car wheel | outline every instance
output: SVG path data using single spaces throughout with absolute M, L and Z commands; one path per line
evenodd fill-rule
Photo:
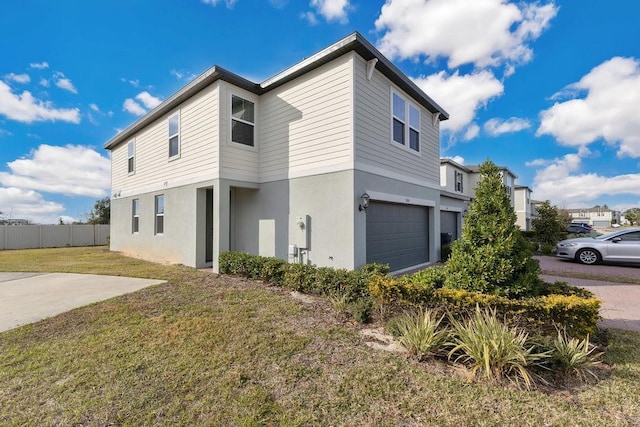
M 591 249 L 581 249 L 576 255 L 576 260 L 583 264 L 589 265 L 593 265 L 599 263 L 601 258 L 599 253 L 595 250 Z

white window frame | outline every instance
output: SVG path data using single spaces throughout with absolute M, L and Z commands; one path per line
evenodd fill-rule
M 164 194 L 154 196 L 154 235 L 163 235 L 165 226 L 164 223 L 165 209 L 165 205 Z M 158 231 L 158 218 L 162 218 L 162 230 Z M 160 212 L 158 208 L 158 200 L 162 199 L 162 211 Z
M 390 91 L 390 140 L 392 145 L 403 149 L 417 155 L 421 155 L 423 142 L 421 128 L 421 108 L 416 104 L 410 100 L 410 98 L 400 93 L 399 91 L 392 88 Z M 398 120 L 403 126 L 403 143 L 394 139 L 394 121 Z M 404 104 L 404 118 L 395 115 L 394 104 L 394 96 L 399 98 Z M 418 145 L 417 150 L 411 147 L 411 134 L 412 130 L 417 133 L 418 139 Z M 418 122 L 412 124 L 411 117 L 412 108 L 418 113 L 417 118 Z
M 175 159 L 180 157 L 181 153 L 181 118 L 180 111 L 177 112 L 169 116 L 167 123 L 168 127 L 168 157 L 170 160 Z M 177 153 L 171 155 L 171 142 L 173 138 L 177 138 Z M 171 134 L 171 120 L 177 117 L 177 132 Z
M 138 199 L 133 199 L 132 202 L 132 234 L 138 234 L 139 232 L 140 204 L 140 200 Z
M 408 110 L 408 132 L 407 136 L 408 136 L 407 140 L 409 149 L 415 151 L 416 153 L 420 153 L 421 139 L 421 133 L 420 129 L 421 122 L 420 117 L 421 113 L 420 108 L 416 106 L 409 102 L 407 112 Z M 417 134 L 418 138 L 418 146 L 417 150 L 411 147 L 411 133 L 412 129 Z M 412 124 L 411 113 L 412 109 L 416 111 L 417 115 L 417 127 Z
M 136 155 L 136 148 L 135 139 L 131 139 L 127 144 L 127 165 L 128 175 L 132 175 L 135 174 L 136 167 L 136 163 L 135 159 Z
M 229 98 L 229 140 L 234 146 L 243 147 L 247 149 L 255 149 L 257 146 L 257 135 L 256 126 L 258 111 L 257 103 L 254 99 L 232 92 Z M 233 117 L 233 101 L 234 97 L 242 99 L 253 104 L 253 122 L 240 118 Z M 234 121 L 252 126 L 253 131 L 253 135 L 252 139 L 253 145 L 249 145 L 239 142 L 233 140 L 233 125 Z

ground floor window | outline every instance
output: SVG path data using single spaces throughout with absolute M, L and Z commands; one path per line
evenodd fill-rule
M 133 199 L 132 202 L 132 233 L 138 233 L 139 231 L 139 199 Z
M 155 234 L 163 234 L 164 230 L 164 195 L 156 195 L 155 198 Z

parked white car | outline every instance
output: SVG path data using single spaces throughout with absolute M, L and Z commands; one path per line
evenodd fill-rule
M 572 259 L 583 264 L 592 265 L 603 261 L 620 262 L 640 263 L 640 228 L 625 228 L 614 232 L 594 237 L 587 237 L 564 240 L 558 243 L 556 249 L 556 255 L 559 257 Z

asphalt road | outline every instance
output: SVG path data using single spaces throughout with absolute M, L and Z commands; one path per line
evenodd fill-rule
M 588 289 L 604 302 L 599 313 L 603 317 L 599 325 L 605 328 L 609 327 L 636 331 L 640 331 L 640 266 L 634 265 L 584 265 L 560 258 L 543 256 L 544 257 L 534 257 L 539 260 L 541 268 L 544 273 L 541 277 L 548 282 L 565 281 L 572 285 Z M 631 284 L 588 279 L 572 278 L 553 275 L 554 271 L 565 273 L 569 272 L 587 274 L 602 277 L 622 277 L 636 281 Z

